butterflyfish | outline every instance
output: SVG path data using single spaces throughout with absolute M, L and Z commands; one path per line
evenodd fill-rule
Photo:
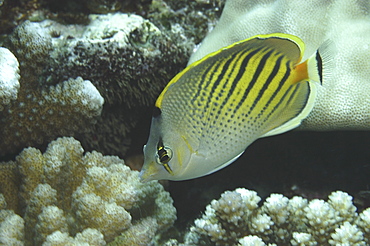
M 309 59 L 302 61 L 305 45 L 301 39 L 293 35 L 278 33 L 265 35 L 258 35 L 235 43 L 210 54 L 188 66 L 171 80 L 159 96 L 155 104 L 148 141 L 144 147 L 144 164 L 140 174 L 142 181 L 167 179 L 168 180 L 184 180 L 203 176 L 214 172 L 228 165 L 237 159 L 251 143 L 259 138 L 279 134 L 297 127 L 313 108 L 317 87 L 321 84 L 322 70 L 321 57 L 317 51 Z

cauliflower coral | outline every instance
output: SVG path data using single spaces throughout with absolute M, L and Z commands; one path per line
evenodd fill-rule
M 80 143 L 73 138 L 63 137 L 51 142 L 43 155 L 40 150 L 33 148 L 26 148 L 17 157 L 15 162 L 21 178 L 20 199 L 24 212 L 19 215 L 15 214 L 5 200 L 15 201 L 14 196 L 18 196 L 17 192 L 4 192 L 7 197 L 1 195 L 0 228 L 7 228 L 7 231 L 2 232 L 1 243 L 8 245 L 75 245 L 79 243 L 87 243 L 91 245 L 148 245 L 156 233 L 166 230 L 176 220 L 176 211 L 172 204 L 172 199 L 159 183 L 155 181 L 143 184 L 139 180 L 137 171 L 133 171 L 124 165 L 124 161 L 114 156 L 104 156 L 97 152 L 85 153 Z M 2 192 L 7 187 L 0 187 Z M 11 223 L 13 227 L 6 226 Z
M 259 206 L 261 199 L 255 191 L 240 188 L 233 191 L 227 191 L 222 194 L 220 199 L 214 200 L 206 207 L 206 211 L 201 218 L 195 220 L 194 224 L 184 238 L 184 244 L 178 244 L 174 242 L 170 245 L 241 245 L 245 246 L 258 245 L 291 245 L 295 246 L 302 245 L 352 245 L 361 246 L 370 244 L 370 235 L 369 231 L 370 225 L 370 207 L 358 214 L 352 202 L 352 197 L 346 193 L 341 191 L 332 192 L 326 201 L 319 199 L 308 200 L 304 198 L 296 196 L 290 199 L 280 194 L 272 194 Z

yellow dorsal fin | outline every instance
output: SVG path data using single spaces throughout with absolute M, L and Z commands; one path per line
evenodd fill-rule
M 264 47 L 270 47 L 276 50 L 281 52 L 294 62 L 295 64 L 299 63 L 304 52 L 305 47 L 303 41 L 299 38 L 293 35 L 281 33 L 273 33 L 271 34 L 261 35 L 257 35 L 234 43 L 209 54 L 201 59 L 191 64 L 173 78 L 167 85 L 159 96 L 156 102 L 155 106 L 160 108 L 163 100 L 164 95 L 169 88 L 172 84 L 176 83 L 183 74 L 187 72 L 192 68 L 205 61 L 209 58 L 215 56 L 223 51 L 231 48 L 237 46 L 242 49 L 244 46 L 239 44 L 247 43 L 257 39 L 265 41 L 263 42 L 258 42 L 258 45 Z
M 299 38 L 296 36 L 288 34 L 282 33 L 271 33 L 273 34 L 262 35 L 258 35 L 251 38 L 251 39 L 256 38 L 266 40 L 263 43 L 264 46 L 268 46 L 273 48 L 277 51 L 279 51 L 284 54 L 287 58 L 294 62 L 292 63 L 294 64 L 298 64 L 303 56 L 305 48 L 304 42 Z

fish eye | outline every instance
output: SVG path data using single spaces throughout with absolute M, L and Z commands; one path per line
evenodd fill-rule
M 168 163 L 171 159 L 173 155 L 173 154 L 172 150 L 168 147 L 164 146 L 162 140 L 160 140 L 157 145 L 157 149 L 156 158 L 157 163 L 164 166 L 165 170 L 171 174 L 173 174 L 173 173 Z
M 157 152 L 156 157 L 158 165 L 159 164 L 163 164 L 168 163 L 171 159 L 173 154 L 172 150 L 168 147 L 166 147 L 164 146 L 162 141 L 159 141 L 157 147 Z

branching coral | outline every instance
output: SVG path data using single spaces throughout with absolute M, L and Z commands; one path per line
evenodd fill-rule
M 368 245 L 370 241 L 369 233 L 370 217 L 369 219 L 370 207 L 358 214 L 352 202 L 352 197 L 346 193 L 341 191 L 332 192 L 327 201 L 316 199 L 309 201 L 301 197 L 294 197 L 290 199 L 280 194 L 271 194 L 260 207 L 258 204 L 261 199 L 256 192 L 242 188 L 232 191 L 227 191 L 222 194 L 220 199 L 214 200 L 206 208 L 205 214 L 201 218 L 197 219 L 186 236 L 184 245 L 238 245 L 283 245 Z
M 28 148 L 22 151 L 15 160 L 22 178 L 21 199 L 25 208 L 23 218 L 18 218 L 20 227 L 24 222 L 24 230 L 20 230 L 24 235 L 26 245 L 71 245 L 78 242 L 88 242 L 92 245 L 104 245 L 111 242 L 115 245 L 124 245 L 120 242 L 137 242 L 125 245 L 142 245 L 141 242 L 149 243 L 155 234 L 166 229 L 171 226 L 176 218 L 176 211 L 172 204 L 172 200 L 169 195 L 157 181 L 144 184 L 139 181 L 138 172 L 130 170 L 121 159 L 113 156 L 104 156 L 97 152 L 83 154 L 84 150 L 78 141 L 72 138 L 60 138 L 55 141 L 51 142 L 44 154 L 34 148 Z M 10 213 L 5 208 L 11 208 L 3 204 L 1 213 Z M 17 192 L 12 195 L 18 196 Z M 127 241 L 129 237 L 131 241 Z
M 15 214 L 13 210 L 7 210 L 7 204 L 5 198 L 1 193 L 0 196 L 0 244 L 3 245 L 23 245 L 24 241 L 24 221 L 19 215 Z
M 318 95 L 312 112 L 302 124 L 302 129 L 326 130 L 353 129 L 369 130 L 370 122 L 370 68 L 369 63 L 362 63 L 370 55 L 370 48 L 368 42 L 370 37 L 369 10 L 370 6 L 368 1 L 343 0 L 335 1 L 324 1 L 316 0 L 310 1 L 298 0 L 294 1 L 274 0 L 257 1 L 227 0 L 221 18 L 217 25 L 203 41 L 199 49 L 192 55 L 189 64 L 209 53 L 240 40 L 259 34 L 278 33 L 286 33 L 295 35 L 301 38 L 306 44 L 306 51 L 302 60 L 308 59 L 318 48 L 324 57 L 323 70 L 323 84 L 318 89 Z
M 106 241 L 105 243 L 103 236 L 98 230 L 89 228 L 85 230 L 80 233 L 77 233 L 75 237 L 72 237 L 67 234 L 69 233 L 63 233 L 59 231 L 56 231 L 48 236 L 47 237 L 45 243 L 42 245 L 47 246 L 66 246 L 83 245 L 98 246 L 102 245 L 106 245 Z

